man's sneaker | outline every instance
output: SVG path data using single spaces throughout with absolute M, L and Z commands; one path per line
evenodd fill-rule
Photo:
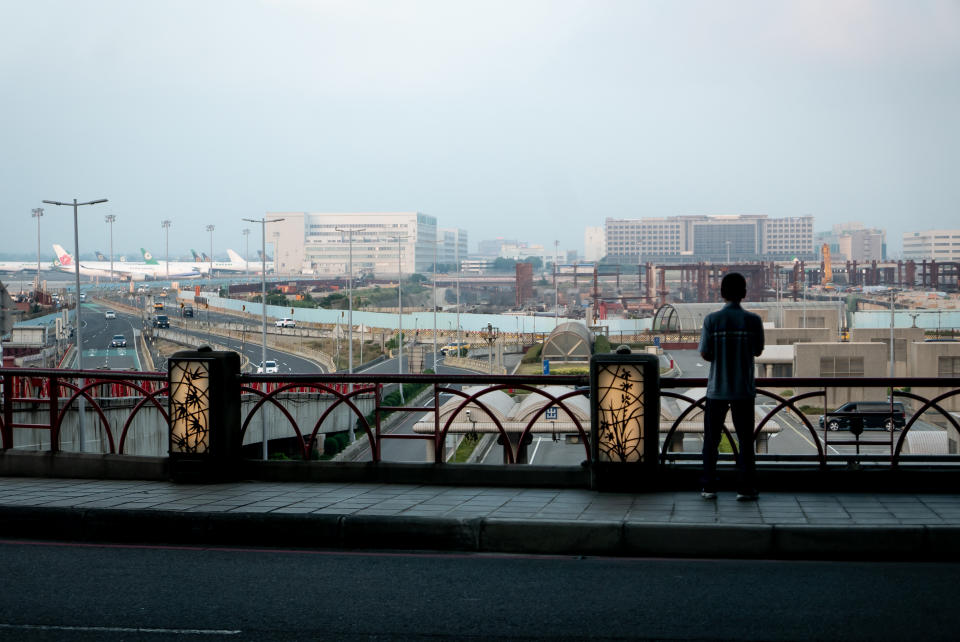
M 749 501 L 758 500 L 759 494 L 756 490 L 752 491 L 738 492 L 737 497 L 736 496 L 737 501 Z
M 717 495 L 714 491 L 706 489 L 701 490 L 701 498 L 708 500 L 716 499 Z

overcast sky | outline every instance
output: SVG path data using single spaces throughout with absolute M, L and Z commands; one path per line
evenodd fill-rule
M 110 203 L 81 209 L 81 251 L 109 250 L 104 214 L 116 214 L 114 250 L 128 253 L 143 245 L 163 256 L 162 218 L 171 219 L 171 253 L 210 247 L 206 224 L 215 224 L 214 252 L 242 248 L 241 217 L 261 217 L 266 211 L 420 211 L 437 217 L 441 226 L 467 228 L 472 252 L 478 240 L 500 236 L 582 250 L 584 226 L 601 226 L 604 218 L 707 214 L 815 215 L 818 231 L 838 222 L 859 221 L 887 228 L 890 248 L 899 252 L 902 232 L 960 225 L 960 1 L 662 1 L 491 1 L 384 2 L 299 0 L 154 1 L 0 0 L 0 212 L 3 218 L 0 253 L 34 253 L 38 234 L 30 212 L 44 200 L 110 198 Z M 72 246 L 71 211 L 47 205 L 40 232 L 45 251 L 53 241 Z

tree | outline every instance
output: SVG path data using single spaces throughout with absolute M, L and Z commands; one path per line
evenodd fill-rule
M 501 257 L 494 260 L 491 266 L 491 271 L 504 272 L 514 271 L 517 261 Z
M 540 270 L 543 266 L 543 262 L 541 258 L 536 256 L 528 256 L 524 261 L 524 262 L 532 264 L 534 270 Z

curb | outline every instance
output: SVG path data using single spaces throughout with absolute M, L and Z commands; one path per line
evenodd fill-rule
M 430 550 L 514 554 L 759 559 L 914 560 L 955 560 L 960 558 L 960 526 L 838 526 L 750 524 L 665 524 L 609 521 L 531 520 L 485 517 L 445 517 L 336 514 L 296 514 L 181 512 L 131 509 L 26 507 L 0 507 L 0 537 L 67 541 L 205 545 L 235 545 L 359 550 Z

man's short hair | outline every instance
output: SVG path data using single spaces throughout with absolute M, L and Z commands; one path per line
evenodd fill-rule
M 747 287 L 746 280 L 742 274 L 734 272 L 725 275 L 721 282 L 721 295 L 725 300 L 732 301 L 740 301 L 746 297 L 746 293 Z

